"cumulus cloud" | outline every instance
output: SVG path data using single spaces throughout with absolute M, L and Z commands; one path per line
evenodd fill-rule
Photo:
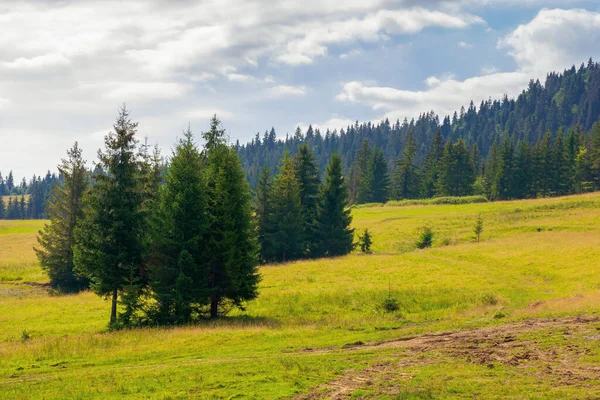
M 267 92 L 269 96 L 274 97 L 299 96 L 302 96 L 306 94 L 306 88 L 307 87 L 303 86 L 278 85 L 268 89 Z
M 459 47 L 461 48 L 465 48 L 465 49 L 474 47 L 470 44 L 466 42 L 462 41 L 461 40 L 458 44 Z
M 515 96 L 526 87 L 529 79 L 543 78 L 548 72 L 561 70 L 586 60 L 591 56 L 597 59 L 600 55 L 600 49 L 597 45 L 600 41 L 600 13 L 583 10 L 542 9 L 530 22 L 519 26 L 498 42 L 498 48 L 506 51 L 517 61 L 518 69 L 512 72 L 498 72 L 495 67 L 482 68 L 480 76 L 457 80 L 450 76 L 441 79 L 433 76 L 425 81 L 427 88 L 420 91 L 403 90 L 391 87 L 369 85 L 359 81 L 346 82 L 336 98 L 341 101 L 353 102 L 366 105 L 390 118 L 414 117 L 425 111 L 432 110 L 442 115 L 451 114 L 472 99 L 476 105 L 489 98 L 499 98 L 505 94 Z

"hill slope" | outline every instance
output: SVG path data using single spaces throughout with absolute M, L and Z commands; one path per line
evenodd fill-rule
M 0 225 L 0 248 L 6 249 L 20 241 L 13 258 L 2 257 L 0 271 L 0 398 L 171 398 L 192 397 L 235 398 L 327 397 L 331 395 L 402 398 L 460 397 L 505 398 L 600 397 L 600 354 L 597 347 L 600 305 L 600 193 L 561 198 L 448 206 L 365 207 L 354 210 L 355 226 L 372 230 L 376 253 L 261 267 L 260 296 L 244 313 L 238 312 L 224 319 L 188 327 L 105 332 L 109 304 L 89 292 L 66 296 L 50 296 L 45 290 L 31 249 L 39 223 L 13 221 Z M 423 225 L 428 225 L 436 232 L 433 249 L 415 251 L 411 246 Z M 482 243 L 472 241 L 474 218 L 481 210 L 485 219 Z M 395 298 L 400 309 L 387 313 L 381 305 L 389 297 Z

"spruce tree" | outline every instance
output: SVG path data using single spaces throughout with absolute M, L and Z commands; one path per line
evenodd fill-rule
M 208 198 L 209 228 L 204 240 L 206 247 L 207 278 L 210 309 L 210 318 L 225 314 L 232 305 L 243 310 L 244 302 L 254 299 L 258 295 L 257 288 L 260 277 L 257 270 L 258 258 L 258 245 L 252 218 L 251 193 L 239 158 L 234 149 L 226 144 L 224 130 L 220 128 L 220 122 L 215 115 L 211 121 L 211 129 L 203 134 L 206 143 L 204 152 L 207 190 Z
M 90 280 L 90 288 L 99 295 L 111 297 L 110 325 L 130 324 L 144 286 L 146 273 L 143 263 L 147 229 L 147 216 L 144 210 L 144 196 L 141 161 L 136 151 L 137 143 L 135 135 L 137 131 L 137 124 L 131 121 L 128 110 L 123 106 L 120 110 L 112 131 L 105 136 L 105 150 L 98 153 L 99 165 L 105 173 L 95 175 L 96 184 L 92 188 L 87 197 L 84 218 L 76 229 L 75 264 L 76 269 Z M 117 309 L 119 295 L 126 310 L 118 318 Z
M 304 240 L 302 207 L 299 181 L 297 177 L 292 159 L 286 151 L 279 172 L 274 181 L 273 188 L 273 206 L 270 221 L 273 230 L 269 236 L 269 240 L 275 260 L 283 262 L 300 258 L 304 253 L 304 248 L 303 244 Z
M 316 246 L 315 237 L 317 211 L 318 193 L 319 183 L 320 185 L 318 167 L 315 162 L 313 153 L 306 144 L 298 146 L 298 151 L 294 157 L 294 162 L 295 172 L 299 183 L 300 193 L 300 201 L 302 209 L 302 231 L 304 242 L 304 255 L 309 256 L 313 253 Z
M 372 165 L 373 176 L 372 183 L 372 202 L 384 203 L 388 200 L 389 196 L 390 181 L 387 164 L 385 160 L 383 152 L 380 150 L 374 150 L 373 154 Z
M 473 183 L 475 182 L 474 167 L 469 150 L 462 139 L 458 139 L 456 143 L 449 143 L 445 146 L 444 153 L 440 162 L 440 172 L 438 180 L 437 194 L 441 196 L 466 196 L 472 194 L 473 188 Z
M 408 134 L 406 144 L 403 151 L 403 157 L 396 162 L 397 168 L 394 174 L 394 184 L 395 198 L 399 200 L 404 199 L 413 199 L 419 197 L 421 190 L 418 167 L 415 164 L 415 159 L 417 152 L 416 142 L 413 133 L 412 128 Z
M 192 132 L 188 129 L 175 147 L 166 178 L 160 193 L 160 200 L 157 209 L 158 218 L 153 222 L 152 237 L 153 241 L 150 262 L 150 286 L 156 299 L 157 313 L 154 319 L 163 323 L 189 323 L 194 315 L 199 315 L 209 299 L 208 286 L 208 277 L 205 261 L 205 245 L 203 241 L 208 229 L 208 219 L 206 190 L 203 179 L 203 160 L 193 140 Z
M 432 198 L 435 194 L 435 189 L 439 174 L 439 163 L 442 157 L 444 149 L 444 142 L 439 129 L 438 128 L 434 136 L 428 153 L 425 158 L 422 169 L 424 174 L 421 187 L 421 196 L 425 198 Z
M 354 230 L 350 227 L 352 220 L 349 207 L 348 190 L 342 172 L 342 161 L 340 156 L 335 152 L 329 161 L 326 169 L 324 181 L 321 187 L 319 195 L 318 228 L 317 236 L 319 240 L 319 244 L 318 255 L 333 257 L 347 254 L 352 251 Z
M 259 261 L 265 263 L 274 260 L 273 247 L 270 242 L 270 234 L 274 231 L 271 224 L 273 180 L 270 169 L 264 165 L 259 176 L 254 201 L 254 209 L 255 221 L 257 232 L 257 236 L 259 247 Z
M 359 204 L 369 203 L 373 201 L 373 195 L 372 191 L 373 187 L 373 165 L 372 161 L 373 157 L 373 151 L 367 139 L 365 139 L 362 143 L 361 147 L 357 153 L 355 163 L 357 182 L 356 197 L 355 201 Z
M 74 232 L 76 227 L 83 216 L 83 198 L 89 187 L 89 178 L 82 155 L 82 151 L 76 141 L 74 145 L 67 153 L 67 158 L 63 159 L 58 169 L 63 179 L 60 183 L 55 184 L 46 205 L 46 211 L 50 220 L 39 233 L 37 240 L 39 247 L 34 249 L 41 266 L 49 276 L 51 285 L 63 291 L 80 290 L 89 286 L 86 278 L 75 272 L 74 268 L 73 251 L 75 243 Z

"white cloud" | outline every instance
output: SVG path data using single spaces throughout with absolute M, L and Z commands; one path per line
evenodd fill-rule
M 189 88 L 187 85 L 177 83 L 165 82 L 116 82 L 109 85 L 113 87 L 107 94 L 105 97 L 119 101 L 125 101 L 147 99 L 169 99 L 181 97 L 186 93 Z
M 356 57 L 362 54 L 362 51 L 359 49 L 352 49 L 351 51 L 344 53 L 340 54 L 340 56 L 338 56 L 342 59 L 346 59 Z
M 184 120 L 194 121 L 196 120 L 203 121 L 207 121 L 215 115 L 220 119 L 233 117 L 233 113 L 222 109 L 207 107 L 209 108 L 200 107 L 181 112 L 180 115 Z
M 515 59 L 521 70 L 537 73 L 563 69 L 574 63 L 579 63 L 600 52 L 598 45 L 600 41 L 600 13 L 577 9 L 569 10 L 558 9 L 548 10 L 544 9 L 540 11 L 534 19 L 528 23 L 521 25 L 504 38 L 499 41 L 498 45 L 499 49 L 508 49 L 509 54 Z
M 543 78 L 548 72 L 557 71 L 585 61 L 590 57 L 599 58 L 600 50 L 600 13 L 582 10 L 541 10 L 532 21 L 520 26 L 498 42 L 499 49 L 507 49 L 518 65 L 517 71 L 509 72 L 500 72 L 494 67 L 482 68 L 481 75 L 458 81 L 452 75 L 441 78 L 433 76 L 425 80 L 426 90 L 417 91 L 403 90 L 390 87 L 370 85 L 364 82 L 354 81 L 345 83 L 341 92 L 336 98 L 341 101 L 355 102 L 366 105 L 390 118 L 414 117 L 425 111 L 432 110 L 441 115 L 451 114 L 472 99 L 476 105 L 489 98 L 500 98 L 505 94 L 515 97 L 524 89 L 530 79 Z
M 30 58 L 20 57 L 12 61 L 3 61 L 0 63 L 4 68 L 16 70 L 37 70 L 51 68 L 51 67 L 66 66 L 70 64 L 70 60 L 61 54 L 53 53 L 55 54 L 48 54 L 32 57 Z
M 458 44 L 459 47 L 461 48 L 465 48 L 465 49 L 474 47 L 470 44 L 466 42 L 462 41 L 461 40 Z
M 306 94 L 306 88 L 307 87 L 303 86 L 278 85 L 268 89 L 267 92 L 269 96 L 274 97 L 299 96 L 302 96 Z

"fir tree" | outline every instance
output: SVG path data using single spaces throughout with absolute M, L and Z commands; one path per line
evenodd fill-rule
M 369 203 L 373 201 L 373 195 L 372 191 L 373 185 L 373 169 L 372 158 L 373 156 L 371 147 L 368 141 L 364 140 L 360 149 L 356 155 L 355 167 L 356 171 L 355 175 L 357 180 L 356 201 L 359 204 Z
M 394 180 L 395 198 L 399 200 L 402 199 L 413 199 L 419 197 L 421 190 L 418 167 L 415 164 L 415 159 L 417 150 L 416 143 L 412 130 L 409 130 L 406 145 L 404 149 L 403 156 L 397 163 L 397 168 L 394 174 Z
M 379 150 L 375 150 L 373 153 L 372 168 L 372 201 L 379 203 L 384 203 L 388 200 L 389 194 L 390 181 L 387 164 L 385 160 L 383 152 Z
M 348 205 L 348 190 L 342 172 L 342 161 L 340 156 L 334 152 L 327 166 L 324 181 L 321 187 L 319 195 L 318 230 L 317 236 L 319 240 L 319 244 L 318 255 L 333 257 L 347 254 L 352 251 L 354 230 L 350 227 L 352 219 Z
M 164 323 L 186 323 L 192 321 L 192 316 L 200 313 L 203 306 L 207 306 L 209 298 L 206 266 L 204 260 L 205 244 L 202 240 L 207 233 L 208 221 L 206 191 L 203 179 L 203 163 L 201 155 L 193 141 L 193 136 L 189 128 L 176 145 L 161 194 L 157 220 L 153 225 L 153 248 L 151 254 L 150 283 L 157 305 L 157 314 L 154 319 Z
M 88 286 L 87 279 L 77 274 L 74 268 L 73 252 L 74 244 L 74 230 L 83 216 L 83 198 L 89 187 L 88 175 L 82 155 L 82 151 L 76 141 L 74 145 L 67 153 L 67 158 L 62 160 L 58 168 L 63 180 L 60 184 L 55 184 L 46 207 L 46 211 L 50 220 L 39 233 L 37 239 L 39 246 L 35 251 L 41 266 L 50 277 L 50 282 L 53 287 L 68 291 L 73 290 L 80 290 Z
M 313 253 L 316 246 L 315 239 L 316 220 L 317 214 L 318 190 L 320 184 L 318 167 L 314 160 L 314 156 L 306 143 L 298 147 L 298 151 L 294 158 L 294 162 L 295 172 L 299 183 L 300 193 L 300 201 L 302 209 L 303 224 L 302 228 L 303 238 L 305 242 L 303 246 L 305 255 L 309 256 Z
M 84 218 L 76 229 L 75 262 L 76 269 L 90 280 L 90 286 L 98 295 L 111 297 L 111 310 L 110 323 L 112 327 L 120 323 L 127 324 L 132 322 L 144 284 L 145 271 L 143 264 L 147 217 L 144 211 L 144 195 L 141 163 L 136 152 L 137 142 L 136 138 L 137 124 L 131 121 L 128 109 L 122 107 L 111 132 L 105 136 L 105 150 L 98 153 L 99 163 L 106 174 L 95 175 L 96 183 L 89 192 Z M 126 309 L 118 320 L 117 309 L 119 294 Z
M 229 307 L 233 306 L 243 309 L 244 302 L 254 299 L 258 295 L 257 288 L 260 277 L 257 270 L 258 256 L 258 244 L 256 240 L 256 233 L 252 220 L 251 193 L 240 160 L 233 147 L 226 146 L 225 133 L 220 126 L 220 122 L 215 116 L 211 121 L 211 129 L 203 134 L 206 143 L 204 154 L 208 200 L 209 228 L 204 240 L 206 247 L 207 278 L 210 309 L 210 317 L 214 318 L 227 312 Z
M 272 251 L 275 260 L 283 262 L 300 258 L 304 253 L 303 240 L 304 242 L 303 227 L 304 219 L 302 213 L 302 207 L 299 181 L 294 167 L 293 159 L 285 152 L 279 172 L 274 181 L 273 190 L 273 206 L 270 221 L 273 230 L 269 236 L 269 240 L 272 247 Z
M 439 176 L 439 164 L 443 155 L 444 147 L 444 142 L 439 129 L 438 129 L 435 134 L 426 157 L 425 158 L 423 166 L 424 175 L 422 183 L 421 196 L 427 198 L 433 197 L 435 194 L 435 189 Z
M 257 235 L 259 246 L 259 258 L 260 262 L 265 263 L 274 260 L 273 247 L 270 241 L 270 234 L 274 231 L 271 224 L 272 218 L 272 198 L 273 182 L 272 175 L 268 167 L 265 165 L 260 173 L 254 200 L 255 202 L 254 211 L 257 230 Z

